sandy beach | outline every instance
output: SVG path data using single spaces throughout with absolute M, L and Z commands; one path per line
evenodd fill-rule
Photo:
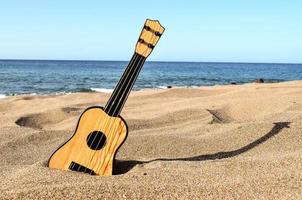
M 110 94 L 102 93 L 77 93 L 65 95 L 49 96 L 14 96 L 0 99 L 0 177 L 1 181 L 0 199 L 61 199 L 65 198 L 76 199 L 238 199 L 300 199 L 302 195 L 302 80 L 281 83 L 233 85 L 192 88 L 152 89 L 132 92 L 122 114 L 129 127 L 129 136 L 117 155 L 116 175 L 108 177 L 92 176 L 80 173 L 48 169 L 46 163 L 52 151 L 72 134 L 80 114 L 89 106 L 105 104 Z

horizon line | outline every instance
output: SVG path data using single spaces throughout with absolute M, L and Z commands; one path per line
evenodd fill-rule
M 294 62 L 257 62 L 259 61 L 253 62 L 248 62 L 242 61 L 244 62 L 236 61 L 172 61 L 166 60 L 168 61 L 150 60 L 145 62 L 157 62 L 184 63 L 228 63 L 247 64 L 284 64 L 301 65 L 302 63 Z M 84 60 L 76 59 L 26 59 L 20 58 L 14 59 L 16 58 L 10 59 L 1 59 L 0 57 L 0 61 L 51 61 L 68 62 L 72 61 L 85 62 L 129 62 L 129 60 L 93 60 L 86 59 L 88 60 L 82 59 Z

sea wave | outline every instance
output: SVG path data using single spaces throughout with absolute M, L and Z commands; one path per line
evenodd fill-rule
M 6 98 L 6 95 L 2 94 L 0 94 L 0 99 L 2 99 Z
M 113 91 L 113 89 L 101 88 L 90 88 L 90 90 L 97 92 L 108 93 L 112 93 Z
M 162 89 L 167 89 L 169 87 L 165 86 L 158 86 L 155 88 Z

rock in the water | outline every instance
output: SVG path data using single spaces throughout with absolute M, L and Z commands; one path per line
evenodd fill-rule
M 234 81 L 233 81 L 231 82 L 230 83 L 230 84 L 235 85 L 236 85 L 238 84 Z
M 168 89 L 172 88 L 172 86 L 168 85 L 170 86 L 167 86 Z
M 261 79 L 256 79 L 255 82 L 258 83 L 264 83 L 264 79 L 260 78 Z

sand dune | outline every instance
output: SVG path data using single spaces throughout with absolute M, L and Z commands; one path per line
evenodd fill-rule
M 115 169 L 117 175 L 109 177 L 90 176 L 85 174 L 50 169 L 45 166 L 48 158 L 53 150 L 71 135 L 81 112 L 90 105 L 104 105 L 110 94 L 102 93 L 83 93 L 54 96 L 15 96 L 0 100 L 0 176 L 1 180 L 0 199 L 26 198 L 30 199 L 61 198 L 83 199 L 87 198 L 98 199 L 234 199 L 300 199 L 302 195 L 302 80 L 282 83 L 268 84 L 252 84 L 204 87 L 188 89 L 177 88 L 173 89 L 136 91 L 131 94 L 122 115 L 128 123 L 130 132 L 127 140 L 118 153 Z

